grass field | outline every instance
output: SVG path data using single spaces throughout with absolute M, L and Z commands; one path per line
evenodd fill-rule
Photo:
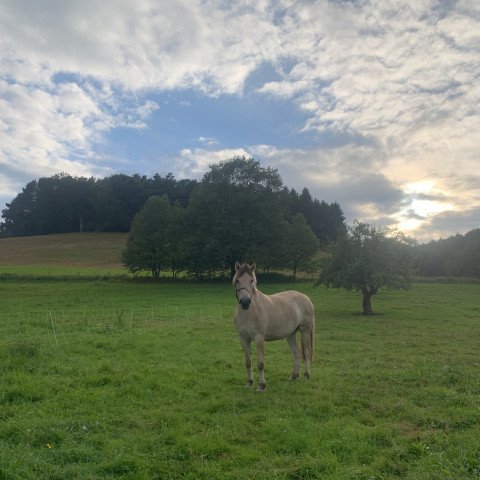
M 17 273 L 31 275 L 42 275 L 75 274 L 80 273 L 88 275 L 125 272 L 121 260 L 121 253 L 125 246 L 128 234 L 119 233 L 110 233 L 94 232 L 96 233 L 56 234 L 41 236 L 8 238 L 0 239 L 0 273 Z
M 167 478 L 242 479 L 471 479 L 480 477 L 480 328 L 480 285 L 418 284 L 409 292 L 380 292 L 373 301 L 374 310 L 382 313 L 368 319 L 358 314 L 362 301 L 357 295 L 304 284 L 260 284 L 265 294 L 293 287 L 310 295 L 317 309 L 316 350 L 311 380 L 287 381 L 292 366 L 287 342 L 267 343 L 266 362 L 267 390 L 263 395 L 244 388 L 245 372 L 242 353 L 232 323 L 235 299 L 231 285 L 219 283 L 120 281 L 63 281 L 7 278 L 0 281 L 0 369 L 0 479 L 160 479 Z

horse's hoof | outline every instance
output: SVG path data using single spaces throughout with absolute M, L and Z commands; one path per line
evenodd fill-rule
M 299 374 L 295 374 L 295 375 L 292 374 L 289 378 L 289 380 L 293 381 L 298 379 L 299 378 Z
M 248 388 L 252 388 L 253 384 L 253 380 L 248 380 L 246 384 L 245 383 L 245 388 L 250 389 Z
M 306 372 L 305 371 L 304 376 L 308 381 L 310 378 L 310 373 Z
M 257 392 L 264 392 L 266 387 L 266 385 L 264 384 L 259 384 L 258 389 L 257 387 Z

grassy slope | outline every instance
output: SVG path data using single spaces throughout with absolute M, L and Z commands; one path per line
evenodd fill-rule
M 82 270 L 89 274 L 95 270 L 118 270 L 123 269 L 121 261 L 121 253 L 126 244 L 127 234 L 117 233 L 78 233 L 76 234 L 55 234 L 43 236 L 23 237 L 0 239 L 0 273 L 9 272 L 40 274 L 49 271 L 57 273 L 65 273 Z
M 34 282 L 11 279 L 0 283 L 0 298 L 4 313 L 0 323 L 0 478 L 99 479 L 209 478 L 292 479 L 472 479 L 480 476 L 480 388 L 478 380 L 479 311 L 480 285 L 415 285 L 411 292 L 380 292 L 374 300 L 374 308 L 383 313 L 368 319 L 354 313 L 360 309 L 360 297 L 345 292 L 302 285 L 263 285 L 265 293 L 291 288 L 301 289 L 311 296 L 317 311 L 316 360 L 311 381 L 287 382 L 292 362 L 286 342 L 269 342 L 266 357 L 267 391 L 264 395 L 243 389 L 245 377 L 243 358 L 233 327 L 234 293 L 228 284 L 118 282 Z

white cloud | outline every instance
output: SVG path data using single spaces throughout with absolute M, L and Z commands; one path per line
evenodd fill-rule
M 231 158 L 237 156 L 249 156 L 248 152 L 243 148 L 233 149 L 228 149 L 210 150 L 199 148 L 194 149 L 183 149 L 175 160 L 174 169 L 175 174 L 181 178 L 201 178 L 202 175 L 208 171 L 209 166 Z
M 214 146 L 219 144 L 218 140 L 217 140 L 213 137 L 206 137 L 200 136 L 198 139 L 199 142 L 207 146 Z
M 0 80 L 0 108 L 1 112 L 0 145 L 0 165 L 8 165 L 11 170 L 26 171 L 31 175 L 39 175 L 64 170 L 80 174 L 89 173 L 93 165 L 83 164 L 71 158 L 73 154 L 91 156 L 90 146 L 99 133 L 98 126 L 107 123 L 102 113 L 94 102 L 75 84 L 62 85 L 54 91 L 50 91 L 18 84 L 11 84 Z
M 244 94 L 291 102 L 309 118 L 295 129 L 324 136 L 341 134 L 349 138 L 338 146 L 293 148 L 259 145 L 235 149 L 221 149 L 221 136 L 197 138 L 203 148 L 182 150 L 177 159 L 177 170 L 186 176 L 202 174 L 209 164 L 237 154 L 250 154 L 272 162 L 289 181 L 305 184 L 319 194 L 343 202 L 352 216 L 364 212 L 371 218 L 389 217 L 394 221 L 405 221 L 410 211 L 421 208 L 413 196 L 398 194 L 414 181 L 436 178 L 437 190 L 447 197 L 452 211 L 470 211 L 479 205 L 477 175 L 480 162 L 480 10 L 477 0 L 446 2 L 433 0 L 338 2 L 330 0 L 281 2 L 244 0 L 230 4 L 214 0 L 140 1 L 116 0 L 79 2 L 56 0 L 48 2 L 3 0 L 0 15 L 0 179 L 5 192 L 18 189 L 21 173 L 30 178 L 63 170 L 75 174 L 97 174 L 109 171 L 97 148 L 114 127 L 145 128 L 158 105 L 146 97 L 149 92 L 190 89 L 212 97 Z M 270 78 L 254 92 L 245 92 L 247 77 L 261 64 L 272 64 L 279 77 L 275 82 Z M 425 221 L 416 218 L 416 228 L 430 228 L 441 211 L 439 204 L 429 206 Z M 361 197 L 368 189 L 378 189 L 368 197 Z M 192 106 L 184 99 L 180 105 Z
M 166 89 L 194 87 L 211 94 L 240 92 L 246 77 L 262 60 L 276 42 L 275 27 L 270 20 L 266 6 L 252 2 L 239 2 L 237 8 L 223 9 L 210 2 L 192 1 L 160 2 L 145 0 L 132 3 L 126 0 L 99 2 L 88 0 L 81 3 L 58 0 L 51 1 L 48 9 L 35 1 L 20 3 L 11 0 L 3 2 L 0 23 L 3 33 L 3 45 L 21 62 L 28 61 L 36 65 L 47 64 L 51 72 L 68 72 L 91 76 L 104 83 L 115 82 L 130 90 L 149 89 Z

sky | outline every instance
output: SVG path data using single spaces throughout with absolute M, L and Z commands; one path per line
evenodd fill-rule
M 357 220 L 401 230 L 423 242 L 480 228 L 480 3 L 476 0 L 242 0 L 234 1 L 220 0 L 102 0 L 0 0 L 0 210 L 19 193 L 28 181 L 62 172 L 74 175 L 103 177 L 117 172 L 148 175 L 172 173 L 178 178 L 201 178 L 210 165 L 241 154 L 277 169 L 287 186 L 299 190 L 306 186 L 317 199 L 340 203 L 349 224 Z

